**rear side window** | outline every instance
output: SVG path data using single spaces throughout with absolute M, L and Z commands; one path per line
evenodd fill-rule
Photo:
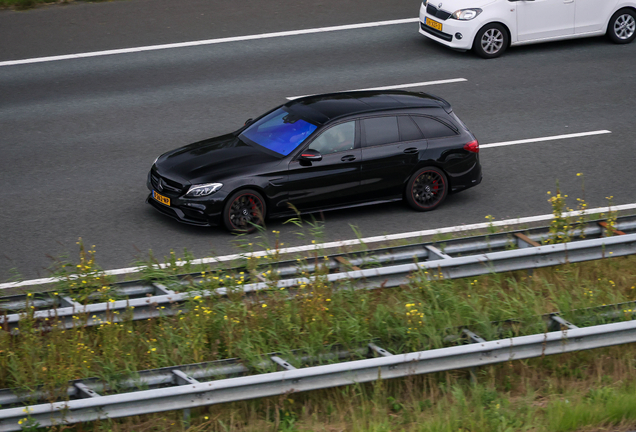
M 409 116 L 398 116 L 398 121 L 400 137 L 400 141 L 409 141 L 420 140 L 424 138 L 423 134 L 413 121 Z
M 390 116 L 386 117 L 379 117 L 362 120 L 363 127 L 365 132 L 365 147 L 377 146 L 380 145 L 397 142 L 400 140 L 397 119 L 395 116 Z
M 448 126 L 441 122 L 435 119 L 429 117 L 413 116 L 410 118 L 412 118 L 424 134 L 427 139 L 430 139 L 457 135 L 456 131 L 455 131 Z

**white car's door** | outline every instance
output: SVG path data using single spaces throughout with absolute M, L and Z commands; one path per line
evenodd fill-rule
M 516 2 L 517 12 L 518 41 L 527 41 L 540 39 L 544 39 L 574 34 L 575 16 L 575 0 L 521 0 Z M 606 0 L 597 0 L 598 4 Z
M 580 34 L 600 31 L 605 29 L 604 27 L 612 14 L 616 9 L 619 0 L 575 0 L 576 5 L 575 20 L 575 33 Z

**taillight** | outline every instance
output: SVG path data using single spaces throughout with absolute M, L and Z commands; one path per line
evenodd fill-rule
M 475 153 L 479 153 L 479 144 L 477 140 L 474 140 L 464 145 L 464 150 Z

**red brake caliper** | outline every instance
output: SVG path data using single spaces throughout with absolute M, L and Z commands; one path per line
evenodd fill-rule
M 253 198 L 249 198 L 249 202 L 251 203 L 252 212 L 252 216 L 257 217 L 257 207 L 255 202 Z

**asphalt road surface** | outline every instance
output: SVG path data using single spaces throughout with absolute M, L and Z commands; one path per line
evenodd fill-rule
M 457 53 L 423 38 L 417 31 L 417 22 L 387 26 L 0 67 L 0 283 L 21 276 L 27 278 L 48 276 L 53 257 L 66 256 L 77 260 L 77 240 L 81 237 L 87 245 L 96 245 L 98 263 L 105 269 L 124 267 L 146 257 L 149 249 L 161 258 L 173 249 L 180 255 L 185 247 L 197 257 L 235 253 L 234 238 L 222 229 L 190 227 L 167 218 L 145 204 L 147 173 L 156 155 L 176 147 L 237 129 L 245 120 L 286 101 L 289 96 L 460 78 L 468 81 L 412 89 L 444 96 L 482 144 L 609 129 L 611 134 L 483 149 L 481 155 L 485 181 L 480 186 L 450 197 L 436 212 L 417 213 L 398 203 L 324 213 L 324 241 L 354 238 L 353 225 L 363 237 L 481 222 L 487 214 L 499 219 L 551 213 L 546 192 L 555 190 L 555 181 L 573 199 L 582 196 L 580 172 L 585 174 L 585 197 L 591 207 L 604 206 L 611 194 L 614 204 L 635 203 L 636 71 L 636 44 L 615 46 L 602 37 L 515 48 L 499 59 L 483 60 L 470 53 Z M 416 17 L 420 2 L 402 0 L 357 2 L 349 1 L 281 1 L 259 2 L 205 1 L 134 0 L 119 2 L 49 7 L 26 12 L 0 11 L 0 62 L 37 57 Z M 273 220 L 267 230 L 279 230 L 285 246 L 308 243 L 292 225 Z

